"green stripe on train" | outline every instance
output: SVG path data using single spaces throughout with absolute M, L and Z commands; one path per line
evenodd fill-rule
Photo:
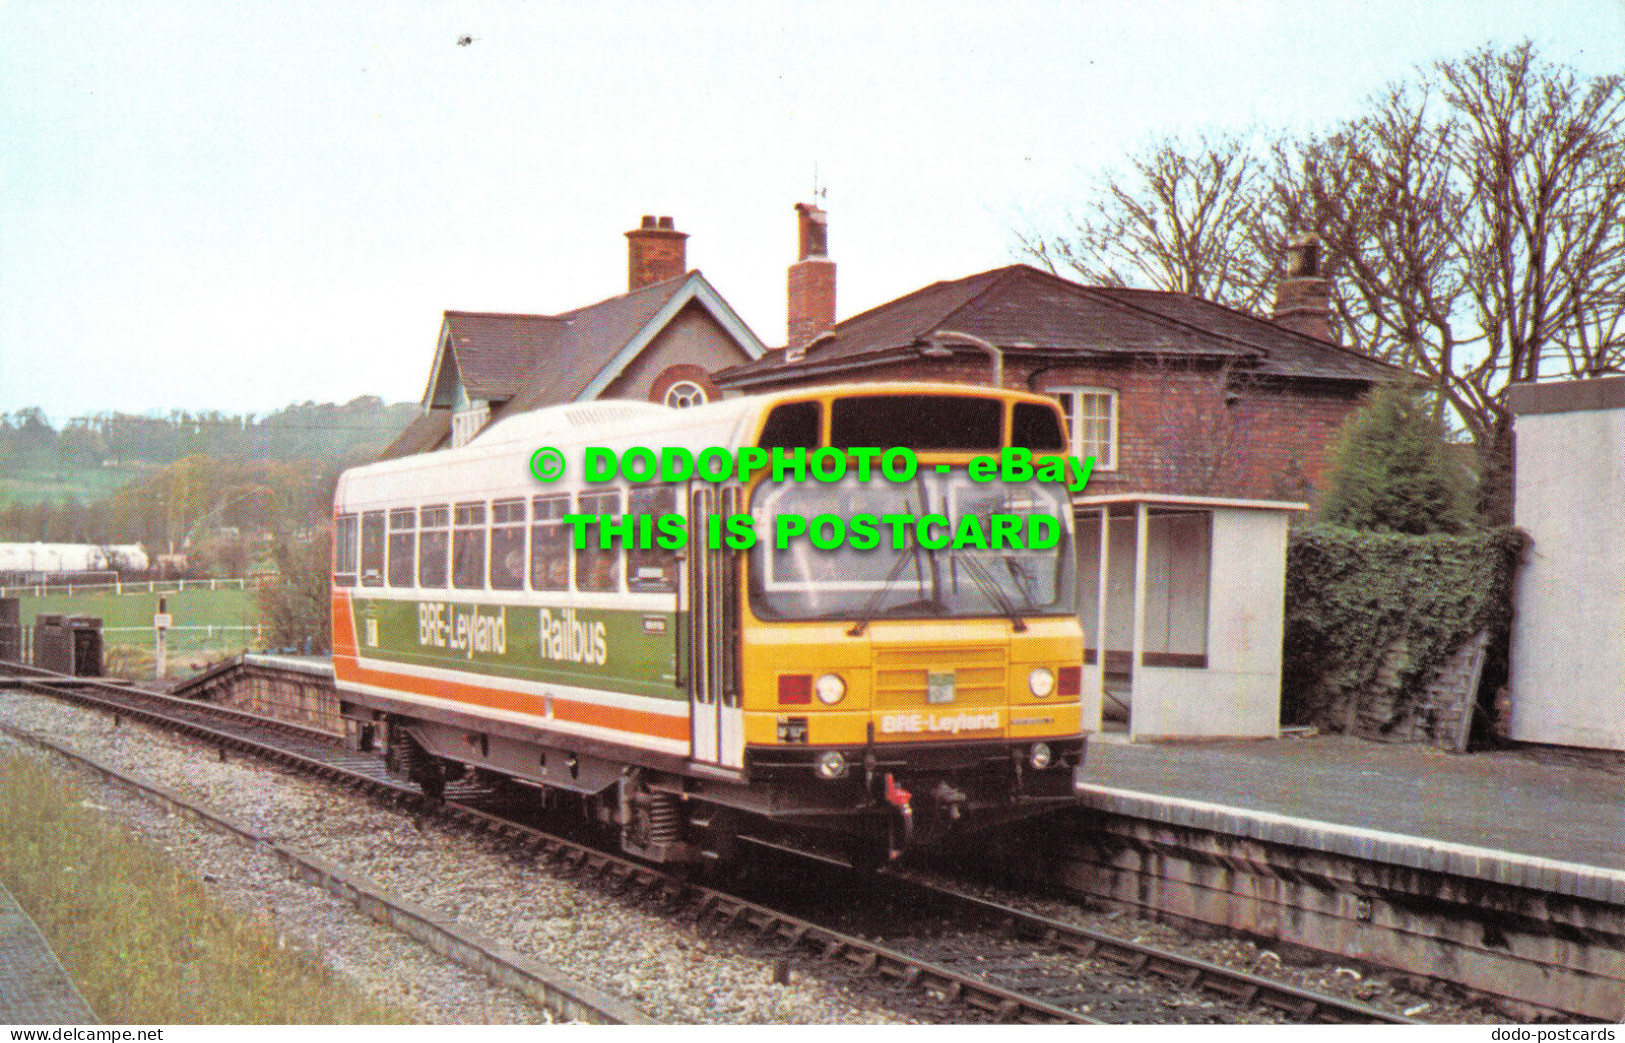
M 396 601 L 352 596 L 358 648 L 363 656 L 396 663 L 441 668 L 500 678 L 573 685 L 674 700 L 687 700 L 686 692 L 674 686 L 678 617 L 673 613 L 436 601 Z

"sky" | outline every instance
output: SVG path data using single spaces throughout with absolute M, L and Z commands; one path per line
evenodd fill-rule
M 670 215 L 689 237 L 688 256 L 768 346 L 785 341 L 785 268 L 795 260 L 795 203 L 822 192 L 842 319 L 924 285 L 1019 261 L 1018 231 L 1062 232 L 1100 175 L 1167 134 L 1313 132 L 1355 114 L 1382 85 L 1483 45 L 1534 40 L 1544 56 L 1590 75 L 1625 70 L 1625 0 L 1367 0 L 846 3 L 287 3 L 0 0 L 0 413 L 38 405 L 55 421 L 107 411 L 268 412 L 291 402 L 421 398 L 444 309 L 558 313 L 626 291 L 626 232 L 645 214 Z

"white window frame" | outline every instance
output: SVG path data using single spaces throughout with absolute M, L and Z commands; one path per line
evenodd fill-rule
M 692 407 L 710 403 L 710 398 L 704 387 L 692 380 L 681 379 L 674 382 L 665 392 L 663 396 L 663 404 L 670 408 L 679 409 Z M 692 395 L 697 395 L 697 400 L 683 402 L 679 394 L 679 389 L 692 389 Z M 688 396 L 689 392 L 683 392 L 682 396 Z
M 477 400 L 470 408 L 454 412 L 453 420 L 451 448 L 459 448 L 467 444 L 483 429 L 490 417 L 490 405 L 484 400 Z
M 1060 402 L 1068 425 L 1068 442 L 1071 452 L 1081 458 L 1091 455 L 1096 457 L 1094 471 L 1113 472 L 1118 471 L 1119 451 L 1119 392 L 1115 389 L 1104 387 L 1079 385 L 1052 388 L 1046 391 Z M 1103 459 L 1101 453 L 1092 449 L 1086 452 L 1078 419 L 1079 395 L 1107 396 L 1109 404 L 1109 457 Z

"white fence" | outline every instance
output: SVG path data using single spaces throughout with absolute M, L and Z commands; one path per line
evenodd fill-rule
M 209 651 L 228 651 L 259 646 L 262 641 L 262 626 L 255 624 L 174 625 L 168 628 L 170 653 Z M 150 625 L 102 627 L 104 654 L 115 647 L 138 647 L 152 649 L 156 629 Z M 20 627 L 19 662 L 33 662 L 34 626 Z M 135 640 L 120 640 L 114 635 L 136 634 L 143 635 Z
M 211 624 L 207 625 L 172 626 L 165 628 L 169 634 L 191 633 L 203 635 L 203 640 L 211 641 L 218 635 L 223 638 L 233 633 L 251 632 L 253 640 L 258 641 L 262 635 L 262 626 L 258 624 L 246 625 L 223 625 Z M 155 636 L 155 627 L 150 626 L 105 626 L 100 629 L 103 634 L 144 632 Z
M 75 582 L 69 581 L 7 586 L 0 586 L 0 597 L 43 596 L 50 594 L 72 594 L 102 591 L 121 595 L 132 594 L 154 594 L 186 591 L 257 588 L 265 583 L 276 581 L 276 576 L 263 574 L 245 578 L 221 578 L 178 580 L 155 580 L 125 581 L 116 579 L 111 582 Z

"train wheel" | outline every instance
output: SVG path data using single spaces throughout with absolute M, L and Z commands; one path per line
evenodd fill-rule
M 400 771 L 423 791 L 425 796 L 436 801 L 443 799 L 446 780 L 446 774 L 441 764 L 432 756 L 410 735 L 402 733 L 398 745 L 390 747 Z
M 736 852 L 736 839 L 739 829 L 738 816 L 729 809 L 698 801 L 689 803 L 685 833 L 705 852 L 709 861 L 726 862 L 734 860 Z
M 434 801 L 439 801 L 443 800 L 446 781 L 438 764 L 432 764 L 413 777 L 413 781 L 418 784 L 425 796 Z

